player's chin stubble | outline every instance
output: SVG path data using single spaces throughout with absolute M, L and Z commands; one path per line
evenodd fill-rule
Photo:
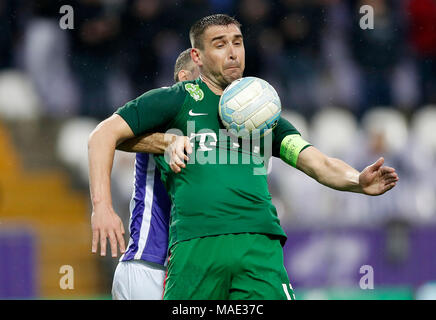
M 215 82 L 223 90 L 231 83 L 235 80 L 240 78 L 242 77 L 242 73 L 239 69 L 235 70 L 233 70 L 230 72 L 226 74 L 225 71 L 222 71 L 210 69 L 209 72 L 204 72 L 204 76 L 208 77 L 210 79 L 214 79 L 213 82 Z
M 223 85 L 223 89 L 229 85 L 231 83 L 236 80 L 241 78 L 242 76 L 242 72 L 239 70 L 235 70 L 228 74 L 223 74 L 223 81 L 224 79 Z

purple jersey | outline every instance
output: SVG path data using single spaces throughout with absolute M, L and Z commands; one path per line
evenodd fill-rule
M 168 233 L 171 204 L 167 192 L 160 179 L 160 173 L 157 167 L 153 156 L 145 153 L 136 154 L 134 190 L 130 204 L 130 221 L 129 225 L 130 237 L 127 251 L 121 256 L 120 261 L 137 260 L 142 260 L 159 264 L 166 265 L 168 244 Z

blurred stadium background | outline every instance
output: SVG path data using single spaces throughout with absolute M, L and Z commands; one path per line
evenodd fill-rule
M 276 160 L 269 178 L 271 194 L 289 238 L 285 248 L 285 263 L 298 299 L 436 299 L 436 185 L 436 0 L 371 0 L 351 1 L 329 0 L 99 0 L 53 1 L 0 0 L 0 298 L 108 299 L 116 260 L 91 255 L 90 210 L 87 170 L 87 137 L 97 123 L 114 112 L 116 108 L 148 89 L 171 84 L 174 62 L 180 52 L 189 46 L 187 33 L 192 22 L 205 15 L 222 12 L 234 15 L 241 21 L 246 47 L 246 74 L 267 79 L 278 91 L 284 107 L 283 114 L 302 132 L 303 136 L 329 155 L 342 158 L 360 170 L 383 154 L 387 164 L 397 169 L 401 180 L 392 192 L 377 198 L 331 191 Z M 128 226 L 128 208 L 132 187 L 134 154 L 117 153 L 113 173 L 114 207 Z M 359 8 L 366 4 L 374 6 L 375 30 L 361 30 Z M 60 8 L 65 3 L 74 8 L 74 30 L 62 30 L 59 26 Z M 59 283 L 63 264 L 74 268 L 74 290 L 61 290 Z M 374 269 L 374 290 L 362 290 L 359 285 L 362 275 L 359 271 L 366 264 Z

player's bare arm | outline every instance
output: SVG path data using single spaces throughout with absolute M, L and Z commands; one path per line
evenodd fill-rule
M 101 257 L 106 255 L 106 239 L 109 238 L 112 256 L 117 257 L 117 243 L 122 254 L 125 250 L 124 233 L 124 228 L 121 220 L 113 209 L 110 185 L 110 179 L 116 145 L 117 146 L 125 140 L 134 137 L 134 134 L 127 123 L 118 115 L 115 114 L 110 117 L 99 124 L 90 135 L 88 142 L 89 173 L 90 191 L 93 209 L 91 218 L 92 232 L 92 252 L 96 254 L 99 241 Z
M 185 161 L 189 161 L 188 154 L 192 154 L 192 148 L 188 137 L 184 136 L 179 136 L 167 133 L 149 133 L 125 141 L 118 145 L 116 149 L 128 152 L 161 154 L 166 153 L 168 156 L 170 168 L 171 168 L 173 172 L 177 173 L 181 172 L 181 169 L 186 167 Z
M 157 133 L 148 133 L 141 136 L 136 137 L 127 140 L 118 145 L 115 149 L 127 152 L 142 153 L 147 153 L 160 154 L 164 153 L 166 149 L 170 143 L 174 142 L 176 136 L 171 134 L 166 134 L 166 138 L 164 133 L 155 132 Z
M 320 183 L 331 188 L 338 190 L 356 192 L 374 196 L 383 194 L 395 186 L 399 178 L 394 168 L 383 166 L 384 162 L 384 158 L 379 158 L 376 162 L 370 165 L 360 172 L 355 169 L 340 159 L 332 158 L 327 156 L 311 145 L 299 153 L 296 167 Z

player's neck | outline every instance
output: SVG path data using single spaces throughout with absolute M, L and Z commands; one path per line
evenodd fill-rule
M 214 94 L 218 95 L 222 95 L 223 91 L 223 89 L 216 83 L 210 79 L 206 76 L 202 74 L 200 74 L 200 78 L 209 88 Z

